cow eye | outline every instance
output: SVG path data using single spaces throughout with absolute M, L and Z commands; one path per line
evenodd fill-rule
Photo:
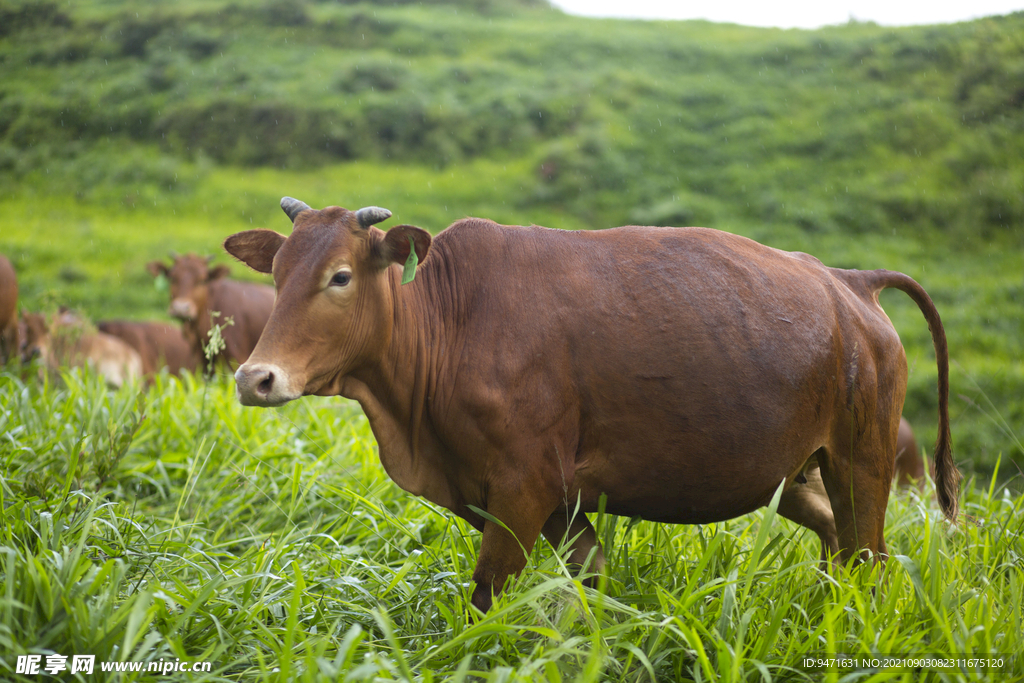
M 338 271 L 332 278 L 330 282 L 331 286 L 343 287 L 348 285 L 352 278 L 351 273 L 344 271 Z

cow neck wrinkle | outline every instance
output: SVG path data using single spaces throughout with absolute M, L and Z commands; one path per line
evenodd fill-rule
M 419 269 L 413 284 L 402 286 L 400 282 L 401 269 L 393 266 L 383 275 L 387 280 L 392 317 L 392 329 L 377 364 L 353 372 L 342 379 L 338 394 L 361 403 L 378 444 L 380 459 L 389 476 L 402 488 L 450 509 L 454 504 L 444 472 L 434 461 L 443 449 L 429 425 L 432 393 L 439 360 L 444 348 L 445 337 L 438 296 L 443 299 L 445 287 L 438 285 L 438 275 L 446 270 L 441 255 L 432 253 Z

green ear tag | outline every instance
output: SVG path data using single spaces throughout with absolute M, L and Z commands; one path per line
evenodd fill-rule
M 405 261 L 401 283 L 403 285 L 413 281 L 415 276 L 418 263 L 418 257 L 416 253 L 415 245 L 413 237 L 409 237 L 410 248 L 410 252 L 406 261 Z
M 165 292 L 168 288 L 168 281 L 165 275 L 161 274 L 157 275 L 154 281 L 154 285 L 157 292 Z

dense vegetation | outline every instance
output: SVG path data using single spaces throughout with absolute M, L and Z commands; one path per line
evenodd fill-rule
M 636 22 L 569 18 L 537 0 L 341 1 L 0 0 L 0 249 L 17 267 L 24 309 L 77 306 L 93 317 L 161 318 L 168 301 L 142 267 L 171 250 L 218 254 L 224 236 L 253 225 L 288 230 L 277 201 L 286 194 L 319 205 L 386 205 L 402 221 L 437 231 L 465 214 L 579 230 L 626 224 L 707 225 L 816 255 L 832 266 L 902 270 L 921 282 L 937 302 L 950 340 L 954 453 L 963 470 L 980 474 L 979 486 L 966 486 L 964 508 L 974 521 L 949 534 L 930 494 L 893 496 L 886 533 L 894 555 L 881 580 L 869 570 L 823 579 L 813 536 L 765 513 L 717 525 L 677 528 L 605 518 L 598 522 L 602 538 L 615 539 L 605 595 L 581 587 L 541 543 L 526 575 L 486 619 L 473 623 L 465 605 L 478 534 L 430 505 L 399 492 L 382 474 L 368 428 L 355 405 L 311 398 L 275 411 L 242 410 L 227 383 L 161 380 L 152 388 L 107 393 L 88 373 L 42 383 L 14 368 L 0 375 L 0 679 L 13 651 L 94 652 L 110 659 L 211 659 L 218 677 L 466 679 L 490 670 L 492 680 L 792 680 L 804 653 L 1020 653 L 1024 576 L 1019 470 L 1024 454 L 1024 13 L 955 25 L 896 29 L 856 23 L 815 31 L 764 30 L 699 22 Z M 926 446 L 935 435 L 935 364 L 928 331 L 915 305 L 897 291 L 881 300 L 905 342 L 911 374 L 905 411 Z M 965 675 L 978 681 L 1024 676 L 1024 662 L 1009 670 Z
M 301 169 L 356 159 L 423 163 L 439 169 L 482 156 L 530 156 L 536 172 L 514 198 L 520 207 L 540 203 L 563 207 L 601 227 L 631 220 L 647 223 L 793 223 L 809 231 L 840 230 L 846 234 L 935 227 L 968 239 L 1010 231 L 1024 220 L 1022 110 L 1024 103 L 1024 15 L 943 27 L 892 30 L 857 24 L 815 32 L 762 30 L 691 22 L 661 23 L 581 20 L 510 3 L 481 15 L 450 5 L 426 8 L 274 0 L 242 6 L 235 3 L 97 2 L 73 8 L 50 3 L 8 4 L 2 56 L 5 74 L 0 123 L 5 168 L 18 174 L 60 167 L 86 192 L 105 182 L 124 183 L 117 170 L 141 171 L 138 181 L 175 186 L 171 160 L 207 160 L 216 164 Z M 156 146 L 170 165 L 96 162 L 115 147 Z
M 212 672 L 193 680 L 362 681 L 786 681 L 836 680 L 851 671 L 805 667 L 804 658 L 830 655 L 996 655 L 1000 668 L 899 668 L 878 674 L 867 668 L 847 680 L 1009 681 L 1024 678 L 1024 516 L 1024 498 L 993 481 L 969 482 L 962 504 L 970 520 L 951 532 L 930 494 L 898 493 L 890 499 L 886 536 L 892 557 L 883 569 L 868 566 L 830 576 L 819 573 L 817 537 L 766 510 L 722 524 L 673 526 L 596 515 L 597 532 L 608 548 L 608 577 L 603 593 L 582 586 L 542 540 L 533 552 L 526 572 L 484 617 L 469 614 L 470 579 L 481 536 L 448 513 L 397 489 L 381 470 L 369 427 L 357 406 L 311 397 L 275 411 L 244 409 L 235 401 L 233 383 L 161 380 L 146 393 L 107 391 L 94 375 L 74 373 L 46 385 L 0 374 L 0 455 L 9 473 L 0 484 L 0 679 L 39 680 L 13 675 L 14 652 L 95 653 L 98 662 L 212 661 Z M 126 679 L 98 672 L 78 677 L 82 682 Z

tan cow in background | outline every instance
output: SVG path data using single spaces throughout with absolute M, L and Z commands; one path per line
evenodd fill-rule
M 272 273 L 279 294 L 269 321 L 250 359 L 235 372 L 239 397 L 245 405 L 276 406 L 309 394 L 343 396 L 360 402 L 376 438 L 382 463 L 397 485 L 446 508 L 483 532 L 471 602 L 485 612 L 508 578 L 521 571 L 540 533 L 554 544 L 573 539 L 570 562 L 604 562 L 594 530 L 586 516 L 605 500 L 608 513 L 674 523 L 709 523 L 743 515 L 769 503 L 782 486 L 781 513 L 819 534 L 824 558 L 886 558 L 883 532 L 907 377 L 906 357 L 898 335 L 877 300 L 880 290 L 894 286 L 912 297 L 929 324 L 937 357 L 939 421 L 935 458 L 938 501 L 950 520 L 957 515 L 960 476 L 952 459 L 948 409 L 948 350 L 939 315 L 923 287 L 901 272 L 836 270 L 805 254 L 780 251 L 733 234 L 700 228 L 626 227 L 593 232 L 500 225 L 484 219 L 461 219 L 436 236 L 407 224 L 384 232 L 372 226 L 391 215 L 387 210 L 331 207 L 318 211 L 287 197 L 281 205 L 295 225 L 290 237 L 268 230 L 251 230 L 228 237 L 225 249 L 261 273 Z M 829 502 L 829 519 L 821 518 L 818 495 L 804 495 L 815 480 Z M 419 261 L 413 282 L 400 283 Z
M 119 387 L 143 377 L 143 365 L 141 356 L 130 346 L 116 337 L 96 331 L 84 320 L 72 312 L 63 311 L 50 317 L 37 313 L 28 313 L 23 316 L 25 338 L 22 344 L 22 361 L 27 363 L 37 358 L 49 369 L 55 371 L 62 367 L 92 366 L 112 387 Z

